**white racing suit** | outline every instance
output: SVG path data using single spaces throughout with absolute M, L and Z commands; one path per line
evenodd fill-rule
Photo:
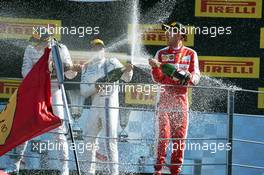
M 61 149 L 58 153 L 58 161 L 59 163 L 58 167 L 62 175 L 69 175 L 68 161 L 69 157 L 68 146 L 67 139 L 65 134 L 61 134 L 68 132 L 64 121 L 62 125 L 51 132 L 53 132 L 62 133 L 60 134 L 54 134 L 54 139 L 50 141 L 52 142 L 62 144 L 64 149 Z M 24 79 L 26 76 L 30 71 L 34 65 L 44 53 L 44 50 L 39 50 L 35 49 L 35 47 L 31 45 L 29 45 L 26 49 L 24 55 L 22 69 L 22 75 Z M 61 118 L 63 121 L 64 119 L 64 113 L 62 97 L 61 90 L 59 89 L 59 85 L 57 81 L 56 80 L 52 80 L 51 89 L 53 109 L 54 114 Z M 25 144 L 20 145 L 16 148 L 16 152 L 18 155 L 17 159 L 14 159 L 14 161 L 13 168 L 18 171 L 20 167 L 20 163 L 24 155 L 25 150 L 28 142 L 23 143 Z M 68 65 L 72 65 L 72 63 L 70 55 L 68 50 L 66 46 L 62 44 L 61 43 L 59 49 L 61 57 L 63 63 Z M 74 78 L 77 74 L 78 73 L 70 70 L 66 72 L 65 73 L 66 78 L 70 79 Z M 62 105 L 60 106 L 54 106 L 56 105 Z
M 92 96 L 92 105 L 90 115 L 86 117 L 88 117 L 88 121 L 86 125 L 84 133 L 85 143 L 93 144 L 93 150 L 87 150 L 87 157 L 88 162 L 82 162 L 81 167 L 82 171 L 86 174 L 95 174 L 96 167 L 96 163 L 91 163 L 96 161 L 96 150 L 98 150 L 98 140 L 96 138 L 101 130 L 102 132 L 102 136 L 111 139 L 104 139 L 105 148 L 107 155 L 107 162 L 111 162 L 105 166 L 110 175 L 118 175 L 118 158 L 117 137 L 117 133 L 119 113 L 119 109 L 112 109 L 119 106 L 118 91 L 118 85 L 110 85 L 111 89 L 107 88 L 110 92 L 102 91 L 97 92 L 95 85 L 95 82 L 100 78 L 105 76 L 107 72 L 109 72 L 114 69 L 124 67 L 116 58 L 106 59 L 103 57 L 98 58 L 94 58 L 92 62 L 83 70 L 81 79 L 81 83 L 94 83 L 92 84 L 81 84 L 80 87 L 81 94 L 85 97 Z M 123 73 L 121 79 L 128 83 L 131 80 L 133 75 L 133 71 Z

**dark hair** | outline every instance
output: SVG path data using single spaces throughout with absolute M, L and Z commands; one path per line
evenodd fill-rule
M 173 29 L 170 29 L 176 33 L 180 33 L 182 37 L 182 39 L 186 39 L 187 37 L 187 32 L 185 30 L 185 26 L 179 22 L 174 21 L 170 21 L 162 24 L 162 29 L 163 31 L 167 31 L 167 30 L 168 27 Z M 178 31 L 175 31 L 176 30 Z
M 29 41 L 32 42 L 39 43 L 43 42 L 47 42 L 49 38 L 51 35 L 47 34 L 44 34 L 40 36 L 39 34 L 34 34 L 30 37 Z

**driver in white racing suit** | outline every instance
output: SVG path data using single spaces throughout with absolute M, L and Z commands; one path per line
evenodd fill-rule
M 118 85 L 111 85 L 111 91 L 109 88 L 100 89 L 98 85 L 95 84 L 98 79 L 106 76 L 106 74 L 115 69 L 125 67 L 115 58 L 111 58 L 107 59 L 104 55 L 104 45 L 103 41 L 99 39 L 96 39 L 91 42 L 93 51 L 96 51 L 97 54 L 93 57 L 91 62 L 85 65 L 82 73 L 80 89 L 81 93 L 84 97 L 92 96 L 92 104 L 86 125 L 87 130 L 84 132 L 85 138 L 85 142 L 93 145 L 92 151 L 88 150 L 86 159 L 87 158 L 88 162 L 83 162 L 81 165 L 81 169 L 88 174 L 95 174 L 96 166 L 96 151 L 98 148 L 98 141 L 96 138 L 101 130 L 103 136 L 111 139 L 105 139 L 105 146 L 107 161 L 112 163 L 107 164 L 107 174 L 112 175 L 118 175 L 118 157 L 117 138 L 117 134 L 119 110 L 115 108 L 119 106 L 118 89 Z M 131 81 L 133 74 L 133 67 L 131 64 L 127 64 L 123 73 L 121 79 L 127 82 Z M 110 90 L 107 94 L 106 90 Z

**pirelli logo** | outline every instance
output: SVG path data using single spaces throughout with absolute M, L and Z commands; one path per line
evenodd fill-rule
M 259 91 L 263 92 L 263 93 L 259 93 L 258 96 L 258 108 L 263 109 L 264 109 L 264 92 L 264 87 L 260 88 L 258 88 L 258 92 Z
M 125 102 L 126 104 L 137 105 L 154 105 L 157 103 L 158 97 L 157 97 L 159 92 L 163 92 L 165 91 L 165 86 L 161 86 L 160 89 L 160 91 L 158 89 L 158 85 L 155 85 L 151 86 L 146 84 L 144 87 L 141 85 L 126 85 L 125 98 Z M 189 102 L 191 105 L 192 101 L 192 88 L 188 88 L 188 96 Z M 127 88 L 128 87 L 130 88 Z
M 139 37 L 141 37 L 142 44 L 147 45 L 167 45 L 167 40 L 165 34 L 165 32 L 161 29 L 161 25 L 147 24 L 142 24 L 138 26 L 141 34 Z M 193 46 L 194 44 L 194 35 L 193 33 L 191 34 L 187 34 L 187 36 L 185 40 L 184 41 L 184 45 L 189 46 Z M 133 34 L 132 30 L 132 26 L 130 23 L 128 26 L 128 38 L 130 43 L 132 43 Z M 192 26 L 186 26 L 186 30 L 189 27 L 191 28 Z
M 260 48 L 264 48 L 264 28 L 261 28 L 260 35 Z
M 4 98 L 9 99 L 15 91 L 17 89 L 18 89 L 19 86 L 21 82 L 20 80 L 1 80 L 0 78 L 0 98 Z
M 195 16 L 204 17 L 222 17 L 241 18 L 261 18 L 262 16 L 262 0 L 196 0 L 195 3 Z
M 136 104 L 141 105 L 139 104 L 150 105 L 154 105 L 156 101 L 156 99 L 157 93 L 152 92 L 148 93 L 147 93 L 143 91 L 126 91 L 125 94 L 125 103 L 128 104 Z
M 206 75 L 214 77 L 219 77 L 238 78 L 259 78 L 259 76 L 260 58 L 256 57 L 249 58 L 241 57 L 227 57 L 207 56 L 200 56 L 199 59 L 199 63 L 201 72 Z
M 17 18 L 8 18 L 0 17 L 0 39 L 29 39 L 32 35 L 33 31 L 33 27 L 37 28 L 40 27 L 48 27 L 48 25 L 51 27 L 60 27 L 61 25 L 61 21 L 59 20 L 49 20 L 37 19 Z M 61 39 L 61 35 L 59 34 L 55 34 L 55 37 L 59 40 Z

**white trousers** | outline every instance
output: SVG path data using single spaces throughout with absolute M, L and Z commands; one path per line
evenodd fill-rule
M 86 150 L 85 159 L 88 161 L 81 162 L 80 167 L 81 165 L 81 169 L 86 175 L 90 175 L 95 174 L 96 166 L 96 152 L 99 147 L 98 142 L 98 138 L 96 138 L 101 131 L 102 133 L 102 137 L 111 138 L 109 139 L 103 139 L 104 145 L 104 151 L 105 149 L 108 164 L 104 164 L 100 167 L 106 167 L 102 170 L 106 173 L 104 174 L 114 175 L 118 175 L 118 157 L 117 138 L 118 116 L 119 109 L 111 109 L 106 106 L 116 106 L 118 98 L 109 98 L 115 100 L 110 102 L 108 97 L 106 98 L 97 96 L 93 101 L 93 105 L 99 105 L 98 102 L 105 102 L 106 108 L 91 108 L 90 115 L 89 115 L 84 133 L 85 137 L 85 144 L 93 144 L 92 150 Z M 93 137 L 86 137 L 91 136 Z

